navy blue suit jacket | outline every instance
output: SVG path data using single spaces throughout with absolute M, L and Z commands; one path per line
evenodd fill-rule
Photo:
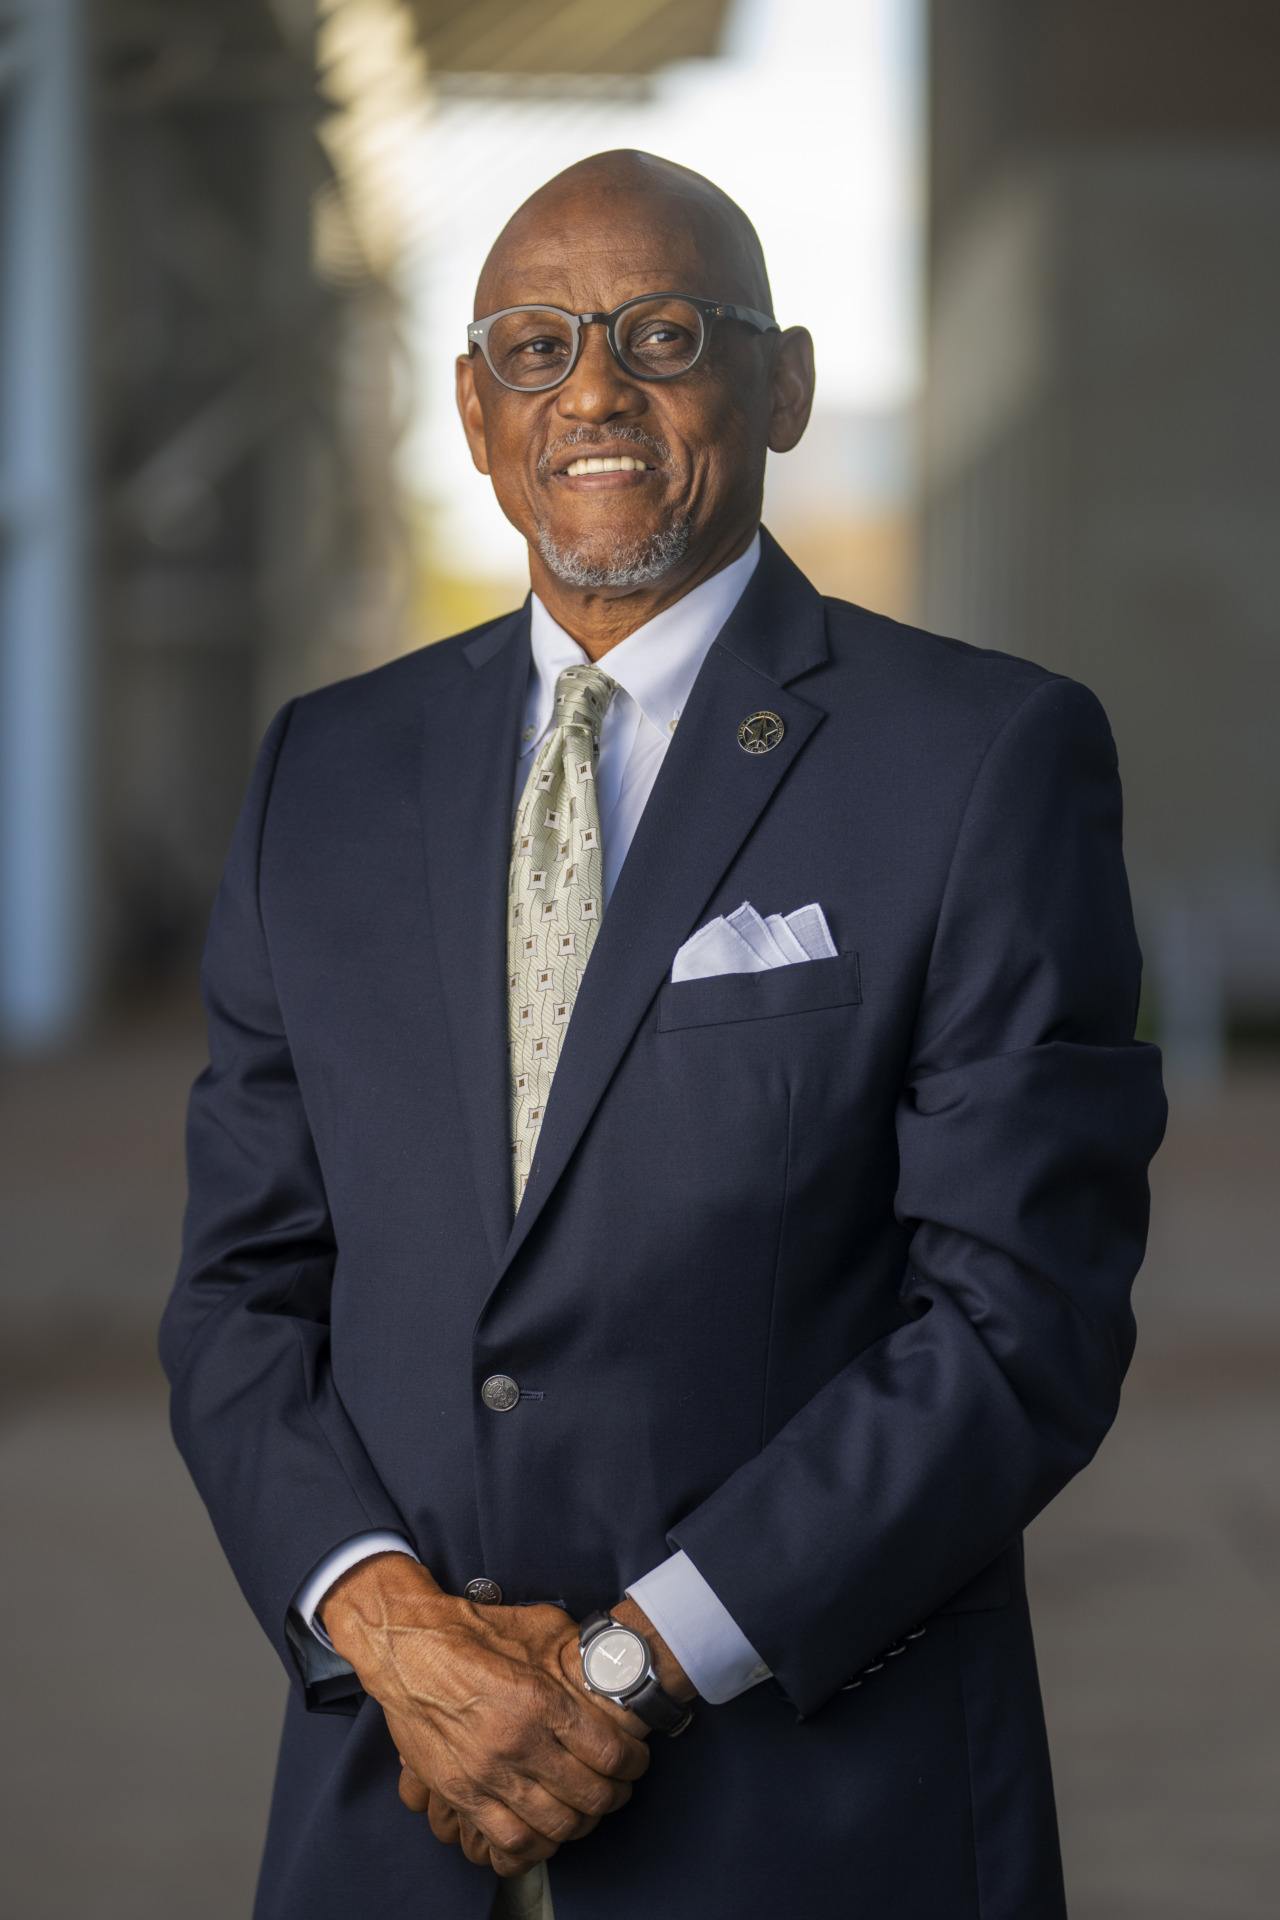
M 818 593 L 766 531 L 759 567 L 706 657 L 610 900 L 564 1043 L 525 1200 L 511 1219 L 506 1064 L 505 925 L 512 771 L 530 660 L 529 607 L 283 705 L 266 731 L 215 902 L 202 967 L 211 1059 L 191 1089 L 182 1262 L 159 1332 L 176 1436 L 236 1576 L 291 1681 L 256 1911 L 259 1920 L 483 1920 L 495 1883 L 398 1802 L 398 1762 L 378 1704 L 360 1691 L 305 1686 L 285 1625 L 291 1593 L 326 1550 L 367 1527 L 402 1528 L 446 1589 L 490 1575 L 510 1602 L 555 1600 L 580 1617 L 680 1546 L 711 1583 L 775 1674 L 656 1749 L 629 1805 L 550 1861 L 556 1920 L 701 1920 L 856 1913 L 906 1920 L 1060 1920 L 1064 1906 L 1049 1757 L 1023 1578 L 1022 1530 L 1094 1453 L 1113 1421 L 1135 1337 L 1130 1295 L 1148 1230 L 1148 1165 L 1166 1125 L 1158 1048 L 1134 1039 L 1141 967 L 1122 855 L 1120 776 L 1105 711 L 1088 687 L 1024 659 L 933 635 Z M 839 954 L 770 971 L 671 983 L 672 955 L 698 924 L 748 898 L 764 913 L 820 901 Z M 764 707 L 786 726 L 773 751 L 743 752 L 738 723 Z M 514 1411 L 490 1412 L 478 1388 L 495 1371 L 520 1384 Z

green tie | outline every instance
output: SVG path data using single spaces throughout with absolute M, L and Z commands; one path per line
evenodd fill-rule
M 537 754 L 521 796 L 515 822 L 509 880 L 508 937 L 509 1036 L 513 1193 L 518 1210 L 528 1177 L 552 1079 L 580 980 L 599 928 L 602 911 L 603 854 L 595 776 L 601 724 L 618 685 L 600 667 L 577 664 L 561 671 L 556 682 L 553 728 Z

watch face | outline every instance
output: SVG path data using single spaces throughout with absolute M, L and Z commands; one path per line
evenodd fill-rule
M 624 1692 L 638 1684 L 646 1672 L 647 1660 L 645 1649 L 640 1637 L 629 1629 L 613 1627 L 605 1630 L 592 1639 L 584 1656 L 584 1672 L 591 1685 L 605 1692 L 616 1694 Z

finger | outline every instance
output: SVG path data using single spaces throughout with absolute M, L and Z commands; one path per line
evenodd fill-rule
M 504 1878 L 512 1878 L 522 1876 L 531 1870 L 528 1862 L 505 1854 L 499 1849 L 490 1846 L 489 1853 L 490 1864 L 496 1874 Z
M 401 1801 L 411 1812 L 420 1813 L 427 1811 L 432 1792 L 408 1766 L 404 1766 L 400 1772 L 398 1784 L 398 1794 Z
M 553 1716 L 549 1728 L 559 1743 L 591 1770 L 610 1779 L 632 1781 L 641 1778 L 651 1763 L 652 1755 L 648 1742 L 636 1738 L 613 1720 L 584 1701 L 581 1705 L 566 1690 L 563 1696 L 566 1710 Z
M 463 1852 L 468 1860 L 477 1865 L 487 1865 L 489 1861 L 489 1847 L 487 1839 L 473 1823 L 465 1816 L 459 1815 L 459 1842 Z
M 466 1817 L 479 1831 L 491 1850 L 505 1855 L 526 1868 L 547 1857 L 556 1850 L 556 1843 L 531 1827 L 500 1798 L 485 1796 L 469 1806 Z
M 535 1765 L 530 1763 L 526 1769 L 541 1784 L 567 1805 L 592 1818 L 599 1819 L 625 1805 L 634 1791 L 633 1782 L 600 1773 L 580 1759 L 553 1737 L 550 1758 Z
M 582 1837 L 604 1817 L 619 1810 L 631 1798 L 634 1788 L 630 1782 L 609 1779 L 587 1767 L 554 1741 L 548 1749 L 553 1758 L 544 1761 L 538 1751 L 526 1760 L 519 1774 L 504 1782 L 498 1793 L 521 1819 L 558 1845 L 569 1839 Z
M 458 1844 L 460 1836 L 460 1818 L 455 1808 L 439 1792 L 431 1791 L 428 1798 L 427 1813 L 428 1822 L 435 1837 L 445 1844 Z

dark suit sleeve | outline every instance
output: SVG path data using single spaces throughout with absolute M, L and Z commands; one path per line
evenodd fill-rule
M 900 1287 L 905 1322 L 854 1357 L 751 1459 L 669 1532 L 713 1587 L 803 1717 L 815 1712 L 876 1653 L 926 1618 L 994 1559 L 1092 1457 L 1113 1422 L 1136 1335 L 1129 1294 L 1144 1253 L 1149 1211 L 1148 1165 L 1163 1136 L 1167 1112 L 1158 1047 L 1133 1039 L 1142 967 L 1122 854 L 1122 799 L 1114 741 L 1101 703 L 1080 682 L 1053 676 L 1024 697 L 988 746 L 967 800 L 939 910 L 911 1053 L 895 1115 L 900 1164 L 894 1214 L 912 1231 Z
M 349 1668 L 326 1674 L 301 1655 L 289 1604 L 299 1584 L 330 1548 L 372 1527 L 409 1532 L 381 1484 L 335 1388 L 329 1358 L 329 1299 L 336 1245 L 325 1190 L 276 995 L 259 897 L 259 865 L 272 785 L 296 702 L 279 710 L 263 738 L 211 914 L 199 977 L 208 1023 L 209 1060 L 190 1090 L 186 1137 L 188 1186 L 179 1269 L 158 1330 L 159 1355 L 171 1388 L 171 1428 L 237 1580 L 308 1709 L 354 1713 L 363 1693 Z

